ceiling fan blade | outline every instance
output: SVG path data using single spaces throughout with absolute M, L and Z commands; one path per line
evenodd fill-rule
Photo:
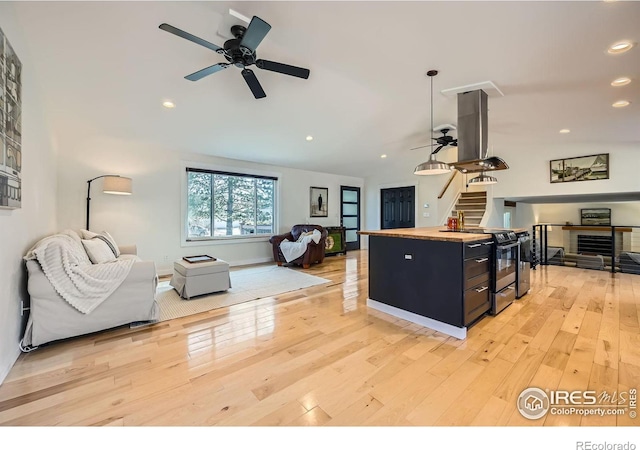
M 240 46 L 250 49 L 253 53 L 270 30 L 272 28 L 268 23 L 254 15 L 242 38 Z
M 439 152 L 442 148 L 446 146 L 447 145 L 441 145 L 430 154 L 435 154 Z
M 254 96 L 257 99 L 266 97 L 266 95 L 253 71 L 249 69 L 243 69 L 241 73 Z
M 432 147 L 437 145 L 439 144 L 428 144 L 426 145 L 425 145 L 417 147 L 412 148 L 409 150 L 414 150 L 421 149 L 427 147 Z
M 216 45 L 198 37 L 163 22 L 159 27 L 161 29 L 168 32 L 210 49 L 219 53 L 223 53 L 224 51 L 222 48 Z
M 310 73 L 309 69 L 302 68 L 281 63 L 265 60 L 260 59 L 256 61 L 256 65 L 261 69 L 280 73 L 301 78 L 308 79 Z
M 208 75 L 215 73 L 228 67 L 231 64 L 225 63 L 219 63 L 200 70 L 189 75 L 185 76 L 186 79 L 192 81 L 196 81 Z

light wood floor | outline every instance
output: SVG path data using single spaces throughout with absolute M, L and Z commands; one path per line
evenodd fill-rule
M 549 416 L 535 421 L 525 420 L 516 409 L 516 398 L 525 387 L 534 386 L 550 389 L 626 391 L 640 387 L 640 276 L 552 266 L 532 270 L 532 291 L 496 317 L 485 317 L 469 330 L 469 336 L 463 342 L 367 308 L 367 253 L 362 251 L 325 259 L 324 264 L 312 266 L 307 272 L 330 279 L 331 283 L 133 330 L 125 327 L 49 345 L 21 356 L 0 388 L 0 425 L 331 425 L 639 425 L 627 415 L 616 417 Z

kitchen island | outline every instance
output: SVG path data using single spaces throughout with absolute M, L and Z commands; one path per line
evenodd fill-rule
M 467 328 L 491 309 L 491 284 L 494 241 L 486 229 L 468 230 L 463 233 L 448 231 L 443 227 L 427 227 L 422 228 L 405 228 L 374 231 L 360 231 L 359 234 L 369 236 L 369 287 L 368 306 L 392 315 L 461 339 L 466 337 Z

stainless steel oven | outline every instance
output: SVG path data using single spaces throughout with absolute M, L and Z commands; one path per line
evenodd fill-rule
M 516 277 L 518 262 L 519 242 L 515 233 L 511 231 L 500 231 L 492 233 L 495 246 L 495 250 L 493 266 L 492 303 L 491 312 L 494 316 L 500 312 L 514 301 L 516 297 Z
M 509 244 L 496 246 L 495 265 L 495 287 L 494 292 L 498 292 L 516 281 L 516 276 L 519 242 Z

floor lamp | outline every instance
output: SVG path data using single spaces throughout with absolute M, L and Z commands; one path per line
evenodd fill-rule
M 101 175 L 87 181 L 88 185 L 86 204 L 86 230 L 89 230 L 90 206 L 90 201 L 91 183 L 100 178 L 105 178 L 103 186 L 103 192 L 108 194 L 125 195 L 131 195 L 132 191 L 132 182 L 131 178 L 123 177 L 119 175 Z

